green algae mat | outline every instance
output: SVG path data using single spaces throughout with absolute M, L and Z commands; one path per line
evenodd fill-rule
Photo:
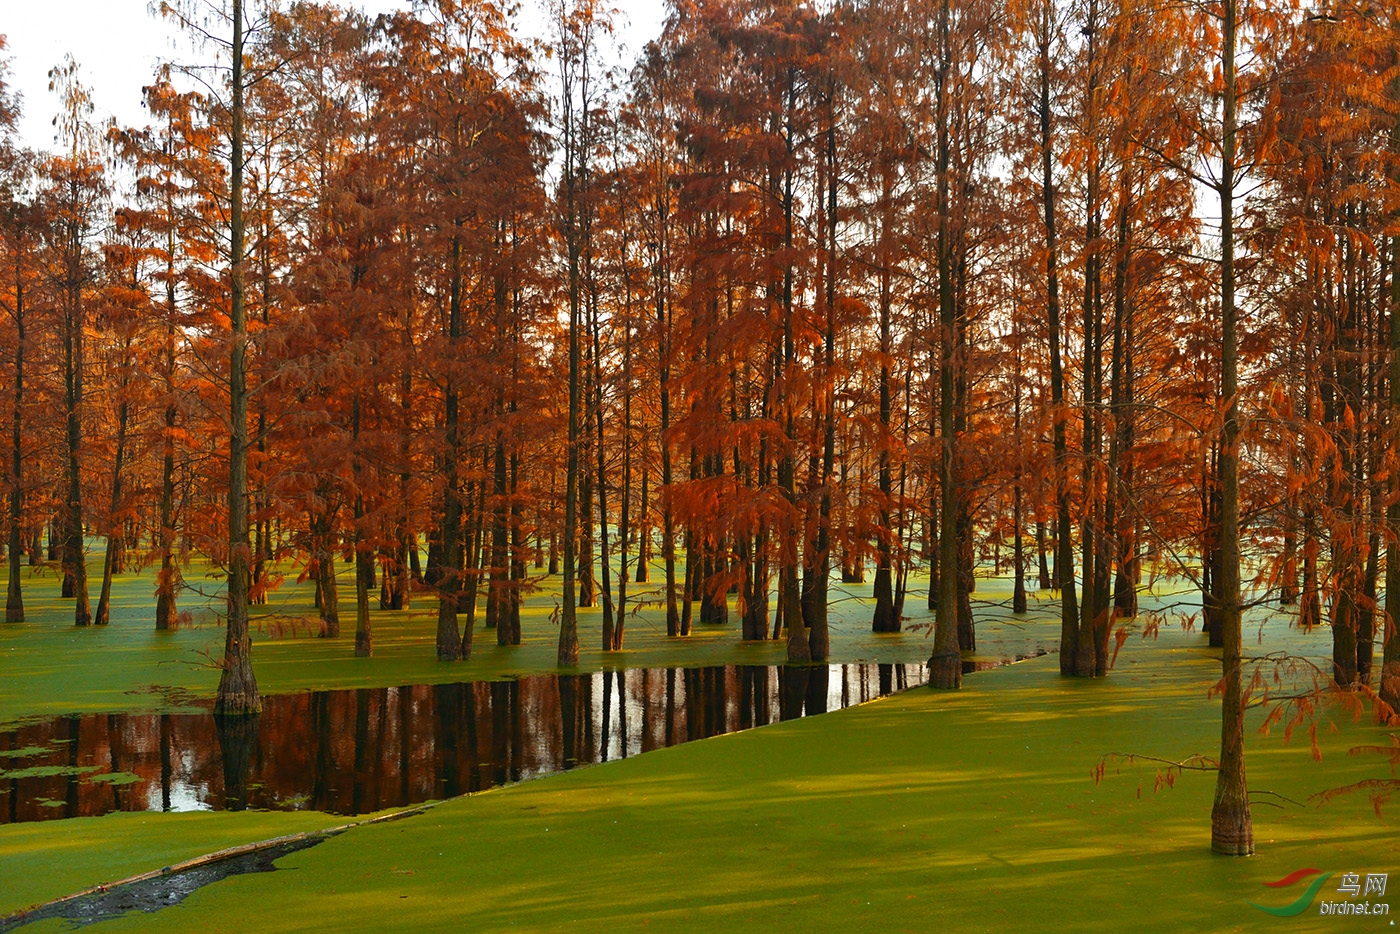
M 1365 795 L 1345 795 L 1319 807 L 1309 797 L 1329 788 L 1389 773 L 1385 760 L 1344 754 L 1351 746 L 1381 740 L 1386 731 L 1337 709 L 1321 722 L 1317 763 L 1305 738 L 1250 735 L 1248 761 L 1260 855 L 1248 860 L 1213 857 L 1208 851 L 1212 774 L 1186 771 L 1158 790 L 1156 767 L 1124 761 L 1093 777 L 1105 754 L 1122 753 L 1178 760 L 1218 743 L 1218 702 L 1206 697 L 1219 666 L 1191 633 L 1167 632 L 1155 641 L 1129 640 L 1110 678 L 1092 683 L 1060 679 L 1053 656 L 970 676 L 958 694 L 915 689 L 864 706 L 668 749 L 455 800 L 404 821 L 355 829 L 279 861 L 280 872 L 236 877 L 199 890 L 178 906 L 104 923 L 112 931 L 765 930 L 782 931 L 1238 931 L 1390 930 L 1389 917 L 1321 916 L 1322 903 L 1354 900 L 1335 890 L 1347 872 L 1362 878 L 1400 871 L 1395 811 L 1376 813 Z M 83 849 L 98 849 L 79 869 L 64 870 L 64 883 L 107 881 L 161 865 L 162 839 L 181 816 L 126 815 L 75 822 Z M 43 844 L 41 829 L 0 827 L 0 878 L 45 874 L 68 858 L 62 847 Z M 216 828 L 227 839 L 306 815 L 221 814 L 180 830 L 181 853 Z M 1333 874 L 1297 916 L 1279 917 L 1262 911 L 1295 903 L 1318 874 L 1279 888 L 1266 886 L 1310 867 Z M 30 930 L 60 930 L 62 922 L 43 922 Z M 92 848 L 111 827 L 112 844 Z

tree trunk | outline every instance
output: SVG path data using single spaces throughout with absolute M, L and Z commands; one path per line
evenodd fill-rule
M 1208 453 L 1203 481 L 1203 493 L 1204 539 L 1202 557 L 1202 602 L 1203 618 L 1209 645 L 1213 647 L 1223 647 L 1223 633 L 1220 627 L 1220 612 L 1222 568 L 1221 535 L 1221 465 L 1219 445 L 1215 443 Z
M 94 625 L 105 625 L 109 624 L 112 581 L 116 556 L 121 544 L 121 537 L 124 533 L 119 519 L 122 491 L 122 473 L 130 411 L 129 403 L 124 398 L 119 404 L 117 422 L 118 428 L 111 487 L 107 542 L 104 558 L 103 576 L 98 603 L 92 621 Z M 124 368 L 123 375 L 119 381 L 118 393 L 124 395 L 129 382 L 128 368 Z
M 643 463 L 640 493 L 640 508 L 638 538 L 638 553 L 634 583 L 649 583 L 649 567 L 652 556 L 652 530 L 648 520 L 649 494 L 649 464 Z
M 16 232 L 13 250 L 15 289 L 14 319 L 16 324 L 16 331 L 11 443 L 11 468 L 9 550 L 9 570 L 5 622 L 25 622 L 21 580 L 21 544 L 23 513 L 23 445 L 24 355 L 26 347 L 25 324 L 25 299 L 20 238 Z M 31 550 L 31 564 L 38 549 L 35 544 Z
M 1051 71 L 1050 45 L 1054 38 L 1053 17 L 1054 5 L 1048 0 L 1042 0 L 1041 17 L 1037 38 L 1039 65 L 1039 94 L 1038 113 L 1040 133 L 1042 205 L 1044 215 L 1047 288 L 1047 309 L 1053 427 L 1054 479 L 1057 508 L 1052 586 L 1061 590 L 1061 617 L 1060 672 L 1065 675 L 1073 674 L 1078 642 L 1078 612 L 1075 590 L 1070 518 L 1070 496 L 1067 482 L 1068 454 L 1064 380 L 1061 352 L 1057 225 L 1053 172 L 1054 156 L 1051 129 L 1051 104 L 1050 93 Z
M 1105 507 L 1105 534 L 1112 537 L 1112 549 L 1106 553 L 1114 568 L 1115 575 L 1111 604 L 1105 599 L 1104 612 L 1108 621 L 1117 616 L 1131 617 L 1136 614 L 1136 589 L 1130 577 L 1130 551 L 1136 550 L 1132 540 L 1133 524 L 1129 516 L 1131 502 L 1130 481 L 1131 474 L 1132 412 L 1130 381 L 1132 331 L 1131 238 L 1130 213 L 1133 195 L 1130 155 L 1125 153 L 1119 188 L 1116 255 L 1114 265 L 1113 323 L 1110 408 L 1113 431 L 1110 440 L 1110 459 Z M 1100 672 L 1105 671 L 1107 643 L 1105 639 L 1099 658 Z
M 1400 604 L 1400 472 L 1392 471 L 1388 480 L 1390 501 L 1387 511 L 1389 531 L 1386 553 L 1386 595 L 1380 697 L 1390 708 L 1392 717 L 1400 716 Z M 1400 430 L 1400 234 L 1391 239 L 1389 338 L 1389 366 L 1388 375 L 1391 445 L 1397 445 L 1396 437 Z M 1400 122 L 1396 122 L 1396 135 L 1400 137 Z
M 956 319 L 952 275 L 952 250 L 950 224 L 950 189 L 949 117 L 947 113 L 948 79 L 950 71 L 950 0 L 941 0 L 939 19 L 939 66 L 936 91 L 937 121 L 936 183 L 937 187 L 937 250 L 940 335 L 938 343 L 940 487 L 939 522 L 938 581 L 933 653 L 929 661 L 931 688 L 959 689 L 962 669 L 957 625 L 960 552 L 958 537 L 959 502 L 956 481 L 957 468 L 954 432 Z
M 799 553 L 802 531 L 797 493 L 795 453 L 798 441 L 796 419 L 797 400 L 792 389 L 797 365 L 794 272 L 792 259 L 795 205 L 793 165 L 787 163 L 769 168 L 769 182 L 774 202 L 782 206 L 781 260 L 782 278 L 779 297 L 782 316 L 782 338 L 780 416 L 783 420 L 785 441 L 778 465 L 777 478 L 782 495 L 786 501 L 786 512 L 781 528 L 779 601 L 787 628 L 787 660 L 789 664 L 810 662 L 812 657 L 801 606 Z M 792 117 L 796 102 L 797 86 L 793 69 L 786 72 L 784 127 L 790 157 L 794 139 Z
M 491 498 L 491 527 L 485 624 L 488 629 L 498 629 L 498 644 L 504 645 L 499 627 L 507 589 L 511 586 L 508 550 L 509 545 L 508 514 L 508 482 L 507 463 L 503 433 L 497 430 L 491 460 L 493 483 L 493 494 Z M 503 415 L 504 399 L 498 395 L 497 404 L 498 418 Z
M 318 498 L 321 502 L 313 521 L 313 544 L 317 574 L 321 628 L 322 637 L 337 638 L 340 634 L 340 625 L 333 535 L 334 527 L 327 500 L 330 492 L 328 486 L 322 485 Z
M 509 551 L 510 571 L 510 585 L 506 593 L 506 601 L 498 625 L 498 640 L 502 630 L 508 634 L 510 646 L 520 645 L 522 639 L 521 614 L 522 591 L 526 582 L 526 539 L 520 489 L 520 453 L 512 450 L 510 457 L 510 492 L 511 496 L 510 519 L 511 546 Z M 511 406 L 514 413 L 516 404 L 512 401 Z
M 598 587 L 595 573 L 593 512 L 594 508 L 594 474 L 587 465 L 588 445 L 588 416 L 592 406 L 588 404 L 586 410 L 580 413 L 580 476 L 578 482 L 577 530 L 578 544 L 577 560 L 578 590 L 578 607 L 588 609 L 598 604 Z M 581 392 L 585 398 L 591 394 L 586 380 Z
M 82 284 L 77 268 L 81 258 L 72 254 L 82 248 L 76 241 L 68 246 L 69 266 L 64 323 L 64 364 L 67 464 L 67 479 L 68 483 L 63 545 L 64 595 L 75 597 L 74 623 L 79 627 L 91 624 L 91 610 L 88 596 L 80 456 L 82 449 L 81 418 L 83 401 L 84 335 Z M 77 240 L 76 231 L 71 238 Z
M 629 575 L 628 565 L 630 536 L 634 531 L 631 522 L 630 503 L 632 492 L 632 389 L 633 385 L 632 334 L 632 315 L 631 292 L 630 287 L 626 293 L 625 319 L 623 325 L 622 402 L 623 411 L 622 438 L 622 487 L 620 500 L 619 545 L 620 559 L 616 613 L 611 633 L 605 635 L 604 650 L 617 651 L 622 650 Z M 601 444 L 601 425 L 600 421 L 600 448 Z
M 1100 259 L 1095 250 L 1100 231 L 1099 192 L 1101 163 L 1098 148 L 1098 118 L 1097 3 L 1092 0 L 1088 4 L 1087 47 L 1089 79 L 1086 100 L 1086 135 L 1091 143 L 1086 159 L 1086 213 L 1083 305 L 1082 454 L 1082 498 L 1080 522 L 1081 564 L 1082 568 L 1080 620 L 1075 646 L 1074 674 L 1078 677 L 1093 677 L 1096 671 L 1097 643 L 1095 632 L 1099 622 L 1097 548 L 1099 509 L 1097 481 L 1099 388 L 1101 377 L 1101 351 L 1098 304 L 1100 284 Z
M 1298 576 L 1297 553 L 1297 544 L 1294 528 L 1294 515 L 1292 503 L 1286 505 L 1287 511 L 1280 564 L 1279 602 L 1281 606 L 1290 606 L 1296 604 L 1298 598 L 1297 585 Z
M 1036 521 L 1036 534 L 1038 569 L 1037 589 L 1044 590 L 1051 589 L 1052 581 L 1047 558 L 1046 541 L 1046 523 L 1042 521 Z
M 1299 599 L 1300 626 L 1306 633 L 1321 624 L 1321 611 L 1317 562 L 1318 545 L 1315 527 L 1315 517 L 1309 509 L 1304 515 L 1303 563 L 1302 586 Z
M 891 246 L 893 219 L 892 191 L 893 185 L 892 171 L 887 168 L 881 174 L 880 214 L 881 218 L 878 288 L 880 342 L 879 413 L 881 432 L 878 460 L 878 483 L 880 491 L 880 523 L 877 533 L 877 563 L 873 588 L 875 604 L 872 626 L 873 632 L 898 632 L 901 628 L 901 621 L 895 610 L 893 586 L 893 555 L 891 502 L 893 491 L 890 449 L 891 443 L 892 391 L 891 361 L 893 352 L 892 315 Z
M 1372 491 L 1370 499 L 1375 512 L 1369 523 L 1367 557 L 1363 574 L 1362 597 L 1358 607 L 1357 634 L 1356 638 L 1357 654 L 1357 681 L 1363 685 L 1370 685 L 1373 675 L 1377 588 L 1379 575 L 1379 557 L 1381 541 L 1380 488 L 1378 484 Z
M 260 713 L 261 701 L 251 663 L 251 643 L 249 631 L 249 516 L 247 464 L 248 456 L 247 322 L 244 291 L 243 152 L 244 37 L 243 32 L 243 0 L 233 0 L 232 73 L 232 117 L 229 206 L 230 210 L 230 451 L 228 507 L 228 616 L 222 673 L 214 708 L 215 716 L 238 716 Z
M 683 539 L 686 556 L 681 595 L 680 618 L 680 636 L 688 636 L 692 633 L 693 605 L 701 577 L 701 549 L 697 542 L 694 529 L 687 526 Z M 696 465 L 697 461 L 692 451 L 690 476 L 692 480 L 697 479 Z
M 356 624 L 354 653 L 356 657 L 370 657 L 372 653 L 372 626 L 369 607 L 369 591 L 373 572 L 374 552 L 366 540 L 365 527 L 366 514 L 363 492 L 364 486 L 362 461 L 359 450 L 361 423 L 361 394 L 356 390 L 352 402 L 352 442 L 354 449 L 352 468 L 357 490 L 354 506 L 354 540 L 356 595 Z
M 164 423 L 161 500 L 159 508 L 160 528 L 158 533 L 160 562 L 157 580 L 155 629 L 160 630 L 173 629 L 177 623 L 177 594 L 180 582 L 180 573 L 174 562 L 175 527 L 175 468 L 174 431 L 177 413 L 174 401 L 166 404 Z M 167 350 L 167 393 L 173 393 L 173 343 Z M 173 333 L 167 339 L 173 342 Z
M 437 545 L 441 556 L 433 584 L 437 587 L 439 600 L 436 650 L 439 661 L 454 661 L 461 658 L 462 638 L 458 625 L 458 608 L 462 585 L 462 569 L 463 508 L 461 484 L 459 477 L 460 444 L 459 435 L 459 400 L 457 378 L 451 367 L 447 366 L 444 395 L 444 482 L 442 496 L 442 517 Z M 456 346 L 462 331 L 461 313 L 463 278 L 461 267 L 461 234 L 455 231 L 451 243 L 451 276 L 449 300 L 448 338 L 449 349 Z M 429 576 L 434 576 L 431 548 L 430 542 Z
M 593 389 L 593 409 L 595 425 L 595 457 L 599 526 L 598 536 L 605 649 L 611 645 L 614 620 L 614 606 L 611 585 L 610 553 L 608 531 L 607 480 L 604 423 L 604 395 L 602 383 L 600 325 L 595 301 L 589 300 L 590 327 L 592 340 L 591 364 Z M 586 521 L 591 525 L 591 515 Z
M 958 486 L 958 513 L 957 526 L 958 563 L 957 586 L 957 630 L 959 650 L 972 652 L 976 650 L 975 623 L 971 606 L 971 594 L 975 591 L 974 526 L 965 491 Z M 961 438 L 963 434 L 959 416 L 955 418 L 953 439 Z M 955 474 L 955 486 L 961 482 Z M 962 397 L 955 389 L 955 398 Z M 961 404 L 955 403 L 955 408 L 961 409 Z
M 828 621 L 829 583 L 831 568 L 831 531 L 833 504 L 832 487 L 835 481 L 836 401 L 836 357 L 835 342 L 838 295 L 838 240 L 840 170 L 837 156 L 836 105 L 837 91 L 834 72 L 829 72 L 827 93 L 826 174 L 827 201 L 825 214 L 826 280 L 824 352 L 824 411 L 821 425 L 823 442 L 821 463 L 819 512 L 814 557 L 809 563 L 814 573 L 812 600 L 808 601 L 811 613 L 808 619 L 810 658 L 815 661 L 824 661 L 831 655 Z
M 465 661 L 470 659 L 474 648 L 474 636 L 478 605 L 478 594 L 485 575 L 483 565 L 488 563 L 486 512 L 487 484 L 484 478 L 479 482 L 468 482 L 463 500 L 463 530 L 459 565 L 462 581 L 457 603 L 457 613 L 461 620 L 462 633 L 460 658 Z M 487 447 L 482 456 L 481 474 L 483 478 L 490 473 L 491 452 Z M 497 644 L 502 646 L 503 631 L 497 626 Z M 507 629 L 504 638 L 510 637 Z
M 1237 0 L 1223 0 L 1222 68 L 1224 84 L 1221 173 L 1219 179 L 1221 218 L 1221 301 L 1222 319 L 1221 388 L 1226 407 L 1221 448 L 1221 547 L 1222 555 L 1221 620 L 1224 643 L 1222 657 L 1222 721 L 1221 748 L 1212 815 L 1212 850 L 1225 855 L 1253 855 L 1253 834 L 1244 758 L 1245 704 L 1242 683 L 1242 650 L 1239 509 L 1236 311 L 1235 307 L 1233 205 L 1235 190 L 1236 81 L 1235 58 Z
M 1135 304 L 1131 297 L 1126 300 L 1126 319 L 1124 327 L 1124 349 L 1122 365 L 1123 388 L 1120 397 L 1122 409 L 1117 418 L 1120 450 L 1119 499 L 1121 503 L 1117 538 L 1119 567 L 1115 591 L 1115 605 L 1119 616 L 1131 618 L 1138 614 L 1137 586 L 1141 575 L 1136 511 L 1126 507 L 1133 503 L 1135 470 L 1134 446 L 1135 442 Z
M 666 628 L 668 636 L 678 636 L 680 632 L 680 619 L 677 599 L 675 549 L 674 515 L 670 492 L 672 488 L 673 472 L 671 449 L 668 434 L 670 426 L 670 346 L 669 333 L 670 311 L 663 279 L 658 283 L 656 300 L 658 329 L 660 420 L 659 441 L 662 469 L 661 507 L 662 511 L 662 553 L 665 575 Z
M 1390 708 L 1392 718 L 1400 715 L 1400 599 L 1400 472 L 1392 471 L 1388 481 L 1390 502 L 1387 508 L 1389 531 L 1386 553 L 1386 595 L 1383 637 L 1380 697 Z M 1389 337 L 1389 367 L 1388 371 L 1390 444 L 1394 447 L 1400 428 L 1400 234 L 1391 238 Z M 1400 138 L 1400 121 L 1396 123 L 1395 135 Z
M 584 401 L 581 370 L 582 288 L 580 264 L 585 233 L 581 228 L 586 210 L 586 192 L 580 188 L 580 181 L 587 178 L 588 113 L 575 114 L 575 76 L 565 73 L 562 122 L 564 132 L 563 149 L 564 240 L 568 258 L 567 294 L 569 314 L 567 345 L 568 367 L 568 412 L 567 429 L 563 588 L 557 663 L 560 668 L 576 668 L 579 660 L 575 589 L 578 566 L 580 460 L 582 406 Z M 567 67 L 572 60 L 567 57 L 561 67 Z M 584 521 L 588 522 L 588 510 L 584 508 Z

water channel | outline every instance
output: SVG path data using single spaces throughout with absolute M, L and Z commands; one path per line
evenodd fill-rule
M 129 713 L 64 716 L 0 731 L 0 823 L 95 816 L 115 811 L 176 811 L 222 809 L 308 809 L 352 816 L 457 795 L 691 741 L 854 705 L 927 681 L 923 665 L 846 664 L 799 668 L 751 666 L 639 669 L 578 675 L 540 675 L 505 681 L 340 690 L 266 696 L 261 717 L 218 722 L 210 713 Z M 968 670 L 1008 663 L 1000 662 L 964 662 Z

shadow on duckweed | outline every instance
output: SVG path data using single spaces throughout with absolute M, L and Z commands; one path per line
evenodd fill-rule
M 927 682 L 924 666 L 897 664 L 849 664 L 811 667 L 738 666 L 620 670 L 581 675 L 535 675 L 515 680 L 326 691 L 266 697 L 261 717 L 217 720 L 210 714 L 120 714 L 69 716 L 20 726 L 0 734 L 0 824 L 96 815 L 117 811 L 162 811 L 270 809 L 309 810 L 355 815 L 454 796 L 700 739 L 850 706 Z M 1012 663 L 1009 659 L 964 661 L 965 673 Z

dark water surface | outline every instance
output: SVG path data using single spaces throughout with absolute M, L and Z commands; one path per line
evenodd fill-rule
M 851 664 L 805 668 L 730 666 L 695 669 L 638 669 L 573 676 L 539 675 L 508 681 L 340 690 L 265 697 L 262 716 L 217 722 L 211 714 L 122 714 L 65 716 L 0 732 L 0 823 L 94 816 L 116 811 L 175 811 L 252 808 L 317 810 L 350 816 L 452 796 L 699 739 L 858 704 L 928 680 L 922 665 Z

